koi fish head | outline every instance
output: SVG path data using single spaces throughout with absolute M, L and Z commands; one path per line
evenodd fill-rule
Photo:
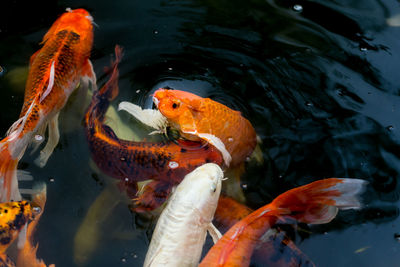
M 179 203 L 192 206 L 192 210 L 200 213 L 201 217 L 204 221 L 202 222 L 210 222 L 213 218 L 218 201 L 221 189 L 221 185 L 223 177 L 223 173 L 220 167 L 213 163 L 207 163 L 197 168 L 193 171 L 185 176 L 184 180 L 179 185 L 174 193 L 174 198 Z
M 172 122 L 179 123 L 180 119 L 182 115 L 186 114 L 187 111 L 198 111 L 202 98 L 198 96 L 188 92 L 177 90 L 169 90 L 160 88 L 154 93 L 153 100 L 160 112 Z
M 27 201 L 21 201 L 17 202 L 12 202 L 0 203 L 0 239 L 1 249 L 5 249 L 11 244 L 18 234 L 27 223 L 33 218 L 34 214 L 34 210 L 31 206 Z
M 55 34 L 62 30 L 71 30 L 74 32 L 79 34 L 82 40 L 83 39 L 89 38 L 93 39 L 93 19 L 91 15 L 84 9 L 77 9 L 73 10 L 69 8 L 66 9 L 67 12 L 63 14 L 54 22 L 52 26 L 43 38 L 43 43 L 45 42 Z

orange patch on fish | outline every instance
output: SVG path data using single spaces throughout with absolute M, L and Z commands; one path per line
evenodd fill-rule
M 201 139 L 210 143 L 220 150 L 224 158 L 226 166 L 236 166 L 244 161 L 253 151 L 257 142 L 256 133 L 250 122 L 239 113 L 241 112 L 233 110 L 222 104 L 207 98 L 203 98 L 188 92 L 176 90 L 158 89 L 154 94 L 153 100 L 161 113 L 167 118 L 172 126 L 180 130 L 183 137 L 192 140 L 197 140 Z

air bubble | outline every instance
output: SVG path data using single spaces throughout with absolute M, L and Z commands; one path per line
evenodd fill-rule
M 41 135 L 35 135 L 35 137 L 34 137 L 36 141 L 42 141 L 43 140 L 43 136 Z
M 366 47 L 360 47 L 360 51 L 364 52 L 368 50 Z
M 390 125 L 385 128 L 389 131 L 390 131 L 394 130 L 394 126 Z
M 52 176 L 50 179 L 49 177 L 49 182 L 54 182 L 55 180 Z
M 140 93 L 141 90 L 136 90 L 136 93 Z
M 171 71 L 174 69 L 171 67 L 169 67 L 168 70 Z
M 126 181 L 124 182 L 129 182 L 129 178 L 127 177 L 126 176 L 124 180 Z
M 177 162 L 172 161 L 170 162 L 169 162 L 168 166 L 172 169 L 174 169 L 180 166 L 179 165 Z
M 303 11 L 303 7 L 301 5 L 297 4 L 293 6 L 293 10 L 297 12 L 302 12 Z
M 246 184 L 242 184 L 242 188 L 245 189 L 247 189 L 248 185 Z
M 394 236 L 395 240 L 400 242 L 400 234 L 399 233 L 395 233 Z
M 313 103 L 309 102 L 304 103 L 307 105 L 305 106 L 312 107 L 313 105 Z
M 125 161 L 127 159 L 125 157 L 121 157 L 120 159 L 121 161 Z
M 127 261 L 127 259 L 125 258 L 121 258 L 121 262 L 126 263 Z
M 153 33 L 154 34 L 158 35 L 157 34 L 159 33 L 158 30 L 154 30 Z

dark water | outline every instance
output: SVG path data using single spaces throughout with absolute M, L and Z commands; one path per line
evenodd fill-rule
M 365 206 L 362 210 L 341 212 L 331 224 L 309 227 L 291 234 L 296 244 L 318 266 L 398 266 L 400 259 L 400 242 L 394 236 L 400 232 L 399 210 L 400 138 L 400 52 L 400 28 L 387 25 L 387 19 L 400 13 L 400 2 L 387 0 L 291 1 L 232 0 L 142 1 L 18 1 L 4 0 L 0 5 L 0 76 L 1 105 L 0 128 L 2 134 L 18 117 L 23 99 L 24 81 L 29 58 L 39 47 L 38 43 L 52 23 L 67 7 L 88 9 L 97 24 L 92 60 L 100 83 L 105 82 L 101 72 L 108 63 L 115 43 L 125 47 L 125 55 L 121 65 L 120 96 L 114 104 L 126 100 L 150 107 L 149 93 L 161 86 L 188 90 L 214 99 L 242 112 L 253 124 L 261 140 L 265 163 L 262 167 L 250 166 L 242 180 L 248 205 L 255 208 L 269 202 L 280 193 L 297 186 L 326 177 L 355 177 L 368 180 L 370 184 L 364 199 Z M 54 263 L 58 266 L 73 266 L 73 238 L 91 204 L 105 188 L 102 176 L 89 166 L 89 155 L 80 120 L 67 124 L 70 114 L 67 109 L 61 116 L 61 140 L 45 168 L 41 169 L 32 164 L 35 157 L 27 152 L 19 167 L 30 171 L 36 180 L 48 182 L 48 202 L 35 239 L 40 242 L 38 254 L 47 263 Z M 149 241 L 147 234 L 151 229 L 151 223 L 130 213 L 126 204 L 118 204 L 101 233 L 96 250 L 85 266 L 140 266 L 143 262 Z

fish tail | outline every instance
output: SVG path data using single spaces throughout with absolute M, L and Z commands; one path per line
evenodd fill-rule
M 17 168 L 19 157 L 13 157 L 12 145 L 16 141 L 10 141 L 8 137 L 0 142 L 0 198 L 0 202 L 17 201 L 22 200 L 18 187 L 17 172 Z
M 115 51 L 115 60 L 111 62 L 111 67 L 108 67 L 105 71 L 109 74 L 111 73 L 110 77 L 106 84 L 99 90 L 94 92 L 91 103 L 86 113 L 85 120 L 86 128 L 93 129 L 98 121 L 103 121 L 105 112 L 108 109 L 110 101 L 111 101 L 119 94 L 118 81 L 119 73 L 118 68 L 118 64 L 120 63 L 122 56 L 122 48 L 116 44 Z
M 41 260 L 36 258 L 36 253 L 39 245 L 33 245 L 34 241 L 33 240 L 33 235 L 36 229 L 39 220 L 43 212 L 46 201 L 46 184 L 44 183 L 36 187 L 35 190 L 37 192 L 33 197 L 32 201 L 32 205 L 38 207 L 39 211 L 32 222 L 28 226 L 26 234 L 26 241 L 23 246 L 18 255 L 17 262 L 17 266 L 22 267 L 46 267 L 45 263 Z
M 269 206 L 269 208 L 274 209 L 281 210 L 283 215 L 285 215 L 295 219 L 300 222 L 311 224 L 320 224 L 327 223 L 334 219 L 339 209 L 359 209 L 361 206 L 359 195 L 363 193 L 367 184 L 366 180 L 342 178 L 330 178 L 328 179 L 320 180 L 288 191 L 277 197 Z
M 106 67 L 105 70 L 106 73 L 111 75 L 109 79 L 105 85 L 100 89 L 99 95 L 103 97 L 104 98 L 105 97 L 110 101 L 112 101 L 118 94 L 119 93 L 118 80 L 119 75 L 118 66 L 121 61 L 123 52 L 122 46 L 116 45 L 115 48 L 115 60 L 111 62 L 111 67 Z

